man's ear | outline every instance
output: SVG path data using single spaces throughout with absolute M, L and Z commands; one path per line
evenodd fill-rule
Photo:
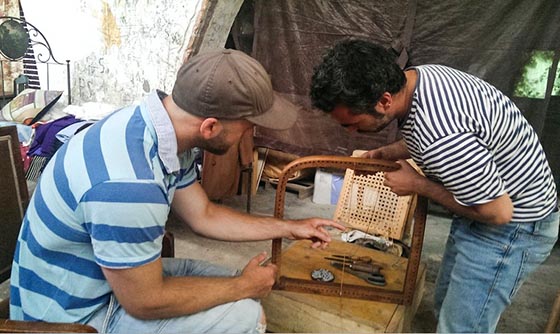
M 218 119 L 214 118 L 207 118 L 202 121 L 202 122 L 199 129 L 201 135 L 205 140 L 210 139 L 216 137 L 223 129 L 223 125 Z
M 388 92 L 384 92 L 376 104 L 376 108 L 375 108 L 377 112 L 382 114 L 385 115 L 389 109 L 390 109 L 393 102 L 392 95 L 392 94 Z

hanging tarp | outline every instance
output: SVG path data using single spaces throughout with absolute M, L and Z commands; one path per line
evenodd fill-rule
M 558 183 L 560 176 L 560 137 L 555 134 L 560 125 L 560 94 L 554 84 L 560 86 L 557 71 L 549 71 L 556 68 L 560 54 L 560 2 L 548 0 L 521 1 L 517 0 L 484 1 L 480 0 L 463 1 L 459 0 L 329 1 L 325 0 L 257 0 L 246 2 L 240 13 L 232 33 L 245 43 L 239 47 L 261 61 L 271 75 L 275 89 L 302 107 L 300 120 L 294 128 L 286 132 L 257 131 L 256 144 L 300 155 L 319 154 L 350 154 L 353 149 L 371 149 L 395 140 L 398 135 L 395 124 L 377 135 L 349 134 L 320 111 L 311 109 L 308 93 L 312 69 L 326 49 L 341 39 L 356 37 L 376 42 L 395 49 L 397 54 L 410 65 L 434 63 L 448 65 L 483 78 L 513 98 L 540 136 Z M 253 44 L 247 43 L 247 35 L 253 35 Z M 539 66 L 544 67 L 541 74 L 535 73 Z M 545 82 L 539 86 L 534 83 L 539 80 Z

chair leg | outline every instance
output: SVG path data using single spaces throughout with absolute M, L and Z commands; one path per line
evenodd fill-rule
M 8 319 L 9 317 L 9 297 L 0 301 L 0 319 Z
M 556 297 L 550 314 L 545 328 L 544 333 L 555 333 L 559 323 L 560 317 L 560 291 L 559 291 Z

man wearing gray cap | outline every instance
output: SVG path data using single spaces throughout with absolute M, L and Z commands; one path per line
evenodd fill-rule
M 12 319 L 89 324 L 101 332 L 214 332 L 264 332 L 265 318 L 257 299 L 266 296 L 272 287 L 276 273 L 275 265 L 259 265 L 267 258 L 265 253 L 254 256 L 239 274 L 227 269 L 199 261 L 184 259 L 161 259 L 160 254 L 164 228 L 170 209 L 196 233 L 212 239 L 233 241 L 266 240 L 276 238 L 311 239 L 314 247 L 325 247 L 331 239 L 325 228 L 344 228 L 328 219 L 312 218 L 295 221 L 248 215 L 211 203 L 196 179 L 193 148 L 197 147 L 221 155 L 239 141 L 242 134 L 254 124 L 273 129 L 288 129 L 298 118 L 294 107 L 274 93 L 267 73 L 257 61 L 239 51 L 220 50 L 195 56 L 180 68 L 171 97 L 160 91 L 152 92 L 141 104 L 121 109 L 76 135 L 58 150 L 45 169 L 27 210 L 20 233 L 14 259 L 11 280 L 10 312 Z

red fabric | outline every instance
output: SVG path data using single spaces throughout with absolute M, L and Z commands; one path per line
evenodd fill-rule
M 24 173 L 26 173 L 29 168 L 31 161 L 30 157 L 27 154 L 29 150 L 29 146 L 26 146 L 22 144 L 20 144 L 20 150 L 22 158 L 23 164 Z

